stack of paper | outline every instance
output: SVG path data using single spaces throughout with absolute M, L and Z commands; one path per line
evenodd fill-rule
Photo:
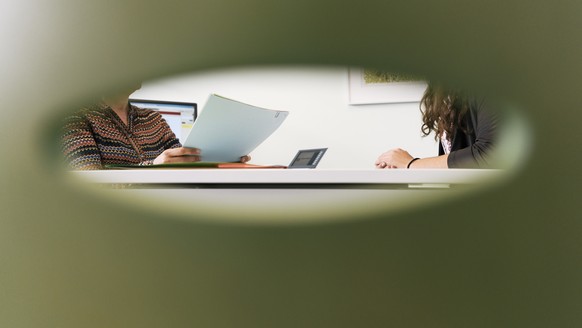
M 184 147 L 197 148 L 201 150 L 201 162 L 239 162 L 241 157 L 249 154 L 279 127 L 290 113 L 286 111 L 270 110 L 250 105 L 212 94 L 198 117 L 195 121 L 190 132 L 183 145 Z

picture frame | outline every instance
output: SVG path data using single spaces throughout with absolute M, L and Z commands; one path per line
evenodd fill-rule
M 396 103 L 419 102 L 427 86 L 427 82 L 420 80 L 411 80 L 400 82 L 376 82 L 370 83 L 365 81 L 365 69 L 356 67 L 348 67 L 349 93 L 349 105 L 356 105 L 377 104 L 388 103 Z

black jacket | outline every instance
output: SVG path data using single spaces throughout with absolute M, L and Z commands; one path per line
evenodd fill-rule
M 462 129 L 457 129 L 453 137 L 451 144 L 451 151 L 448 158 L 448 168 L 491 168 L 492 163 L 489 156 L 497 136 L 498 128 L 498 116 L 486 110 L 483 101 L 473 100 L 469 104 L 469 110 L 464 119 L 464 123 L 467 128 L 468 133 L 464 133 Z M 439 142 L 439 155 L 443 155 L 445 151 Z

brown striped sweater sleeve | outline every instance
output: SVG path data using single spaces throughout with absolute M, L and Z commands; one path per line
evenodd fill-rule
M 66 118 L 63 125 L 62 142 L 62 149 L 65 160 L 70 168 L 81 170 L 103 169 L 107 164 L 123 164 L 148 165 L 166 149 L 181 147 L 181 145 L 162 116 L 156 111 L 131 107 L 129 113 L 127 126 L 122 122 L 111 109 L 103 105 L 82 109 Z

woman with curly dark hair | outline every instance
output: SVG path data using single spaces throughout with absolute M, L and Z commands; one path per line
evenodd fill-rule
M 399 148 L 390 150 L 380 155 L 375 163 L 377 168 L 487 168 L 491 166 L 489 155 L 494 144 L 498 128 L 498 117 L 486 109 L 484 100 L 469 97 L 462 92 L 448 90 L 440 85 L 430 84 L 427 88 L 421 100 L 420 104 L 423 117 L 423 122 L 421 130 L 425 137 L 434 131 L 436 140 L 440 140 L 439 149 L 439 155 L 435 157 L 417 158 L 411 155 L 405 150 Z

